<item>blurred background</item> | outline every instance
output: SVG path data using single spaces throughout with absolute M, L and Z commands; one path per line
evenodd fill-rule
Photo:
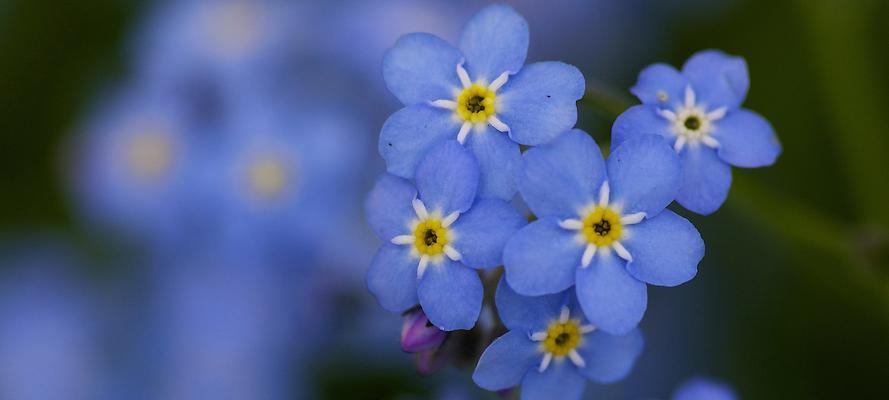
M 417 372 L 414 358 L 399 348 L 402 317 L 382 311 L 364 287 L 364 274 L 377 244 L 362 218 L 362 198 L 384 166 L 376 151 L 376 137 L 385 118 L 401 106 L 381 80 L 381 55 L 403 33 L 427 30 L 455 43 L 464 24 L 486 2 L 389 0 L 373 1 L 90 1 L 2 0 L 0 8 L 0 399 L 465 399 L 498 397 L 473 387 L 469 370 L 447 367 L 427 377 Z M 704 236 L 708 250 L 696 280 L 674 289 L 650 288 L 649 312 L 641 325 L 648 345 L 632 374 L 618 385 L 588 385 L 587 398 L 668 399 L 677 384 L 694 375 L 727 381 L 744 399 L 889 399 L 889 83 L 885 25 L 889 2 L 817 0 L 604 0 L 548 2 L 507 1 L 528 19 L 531 29 L 529 61 L 560 60 L 580 67 L 592 92 L 581 107 L 578 125 L 606 144 L 614 117 L 632 101 L 627 91 L 643 66 L 660 61 L 678 65 L 699 49 L 718 48 L 747 58 L 753 85 L 745 105 L 769 118 L 785 148 L 774 168 L 737 170 L 728 203 L 711 218 L 690 217 Z

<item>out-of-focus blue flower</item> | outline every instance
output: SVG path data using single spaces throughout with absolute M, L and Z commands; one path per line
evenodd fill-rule
M 509 200 L 516 191 L 514 176 L 520 162 L 519 144 L 538 145 L 549 141 L 575 124 L 577 115 L 576 102 L 584 94 L 584 78 L 575 67 L 559 62 L 542 62 L 523 67 L 527 52 L 529 35 L 527 22 L 509 6 L 493 5 L 483 9 L 471 19 L 461 37 L 459 50 L 432 34 L 416 33 L 403 36 L 384 56 L 383 73 L 388 88 L 406 107 L 393 114 L 383 126 L 378 148 L 391 174 L 411 179 L 418 164 L 428 150 L 439 143 L 456 138 L 461 144 L 465 143 L 478 160 L 481 171 L 479 197 Z
M 672 400 L 736 400 L 737 397 L 733 390 L 726 384 L 702 378 L 692 378 L 681 385 L 672 396 Z
M 757 113 L 740 108 L 749 88 L 749 78 L 746 63 L 743 58 L 730 56 L 714 49 L 697 53 L 687 61 L 680 72 L 667 64 L 654 64 L 641 71 L 636 85 L 630 90 L 644 103 L 627 110 L 614 122 L 612 133 L 612 148 L 616 148 L 629 139 L 640 135 L 655 134 L 665 137 L 680 156 L 682 166 L 683 182 L 676 199 L 683 207 L 700 214 L 709 214 L 717 210 L 726 199 L 731 183 L 731 166 L 750 168 L 772 165 L 782 150 L 771 124 Z
M 493 268 L 501 264 L 503 244 L 526 222 L 521 215 L 505 201 L 493 199 L 475 201 L 479 178 L 478 165 L 471 153 L 453 139 L 440 144 L 429 152 L 417 167 L 415 186 L 403 179 L 387 174 L 381 175 L 366 201 L 366 214 L 368 222 L 375 234 L 385 242 L 373 259 L 367 278 L 369 287 L 384 309 L 401 313 L 419 302 L 431 322 L 443 330 L 469 329 L 475 324 L 481 309 L 483 287 L 475 269 Z
M 505 280 L 501 280 L 495 298 L 499 314 L 509 331 L 491 344 L 482 355 L 472 377 L 479 386 L 492 391 L 507 389 L 521 384 L 521 398 L 526 400 L 537 399 L 580 399 L 587 379 L 602 383 L 614 382 L 622 379 L 629 373 L 644 347 L 642 335 L 637 329 L 620 336 L 610 335 L 589 324 L 579 308 L 574 294 L 570 291 L 535 297 L 527 297 L 517 294 L 506 284 Z
M 625 141 L 605 161 L 593 139 L 579 129 L 564 134 L 551 143 L 525 151 L 518 181 L 520 193 L 538 219 L 521 230 L 509 240 L 504 250 L 505 281 L 520 294 L 533 296 L 561 292 L 576 284 L 577 297 L 587 317 L 596 327 L 613 334 L 626 333 L 637 326 L 647 306 L 647 283 L 664 286 L 676 286 L 696 276 L 697 266 L 704 253 L 704 244 L 698 232 L 690 222 L 665 208 L 674 198 L 681 181 L 678 157 L 663 140 L 653 135 L 642 136 Z
M 36 252 L 11 255 L 3 254 L 0 263 L 4 268 L 0 289 L 0 398 L 28 400 L 59 399 L 100 399 L 106 377 L 104 361 L 100 344 L 98 320 L 93 308 L 94 304 L 72 275 L 72 262 L 63 254 L 52 249 L 38 248 Z

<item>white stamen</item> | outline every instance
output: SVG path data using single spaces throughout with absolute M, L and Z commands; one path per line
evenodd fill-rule
M 538 369 L 539 372 L 544 372 L 550 364 L 554 355 L 551 353 L 546 353 L 543 358 Z
M 446 216 L 442 221 L 441 225 L 445 228 L 449 227 L 452 224 L 459 218 L 460 214 L 459 212 L 455 211 Z
M 412 200 L 412 205 L 416 214 L 419 219 L 424 220 L 428 218 L 428 213 L 426 208 L 423 202 L 420 199 L 416 198 Z
M 596 328 L 594 325 L 588 324 L 586 325 L 582 325 L 580 328 L 580 332 L 581 334 L 585 334 L 590 333 L 596 330 Z
M 620 257 L 629 262 L 633 261 L 632 257 L 628 250 L 618 241 L 614 241 L 611 245 L 618 255 Z
M 559 321 L 563 324 L 568 322 L 568 320 L 570 316 L 570 309 L 566 306 L 562 306 L 560 313 Z
M 577 349 L 573 349 L 568 353 L 568 357 L 572 362 L 573 364 L 579 368 L 581 368 L 585 367 L 585 362 L 583 358 L 581 356 L 576 350 Z
M 657 109 L 657 113 L 662 117 L 670 121 L 674 121 L 677 117 L 676 113 L 671 110 L 663 109 Z
M 417 270 L 417 279 L 421 279 L 425 272 L 428 266 L 429 262 L 429 256 L 425 255 L 424 255 L 420 257 Z
M 674 144 L 674 149 L 677 153 L 681 151 L 684 147 L 687 141 L 686 137 L 684 136 L 678 136 L 676 141 Z
M 711 136 L 707 135 L 708 136 L 704 136 L 699 140 L 706 146 L 712 148 L 717 148 L 721 145 L 720 144 L 716 139 Z
M 509 131 L 509 127 L 498 118 L 494 115 L 492 115 L 488 117 L 488 121 L 487 122 L 493 127 L 500 132 L 505 133 Z
M 506 72 L 504 72 L 493 81 L 489 86 L 489 90 L 494 91 L 496 92 L 499 88 L 503 86 L 508 80 L 509 74 L 507 70 Z
M 538 332 L 532 333 L 529 338 L 533 341 L 543 341 L 548 337 L 548 333 L 544 331 L 542 332 Z
M 586 247 L 582 256 L 581 265 L 582 268 L 585 268 L 589 266 L 598 248 L 593 244 L 588 244 Z
M 707 119 L 711 122 L 714 121 L 721 119 L 725 116 L 727 111 L 727 107 L 721 107 L 717 109 L 710 112 L 706 114 Z
M 467 137 L 470 132 L 471 127 L 472 129 L 472 124 L 469 122 L 464 122 L 461 127 L 459 131 L 457 136 L 457 140 L 460 144 L 464 144 Z
M 454 261 L 459 261 L 462 257 L 462 256 L 459 251 L 450 245 L 445 245 L 443 248 L 444 253 L 448 256 L 447 257 Z
M 435 100 L 430 103 L 432 106 L 440 108 L 452 110 L 456 110 L 457 106 L 458 106 L 456 102 L 457 101 L 441 99 L 439 100 Z
M 687 108 L 693 108 L 696 102 L 695 93 L 693 89 L 692 89 L 690 85 L 687 85 L 685 89 L 685 107 Z
M 462 62 L 457 65 L 457 69 L 456 70 L 459 78 L 464 88 L 469 88 L 471 85 L 471 81 L 469 76 L 468 73 L 463 66 Z
M 610 197 L 610 189 L 608 181 L 604 181 L 600 189 L 599 196 L 599 207 L 605 207 L 608 205 Z
M 625 215 L 620 218 L 621 225 L 631 225 L 636 224 L 642 221 L 646 217 L 646 213 L 642 212 L 637 213 Z
M 583 221 L 576 219 L 567 219 L 559 221 L 559 226 L 564 229 L 569 230 L 583 230 Z
M 397 236 L 396 236 L 391 239 L 391 243 L 398 245 L 404 245 L 413 244 L 416 238 L 412 235 L 399 235 Z

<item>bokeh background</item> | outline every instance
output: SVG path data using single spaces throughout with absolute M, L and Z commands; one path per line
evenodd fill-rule
M 431 376 L 418 375 L 412 357 L 399 351 L 400 316 L 383 312 L 364 288 L 364 274 L 377 242 L 364 224 L 361 203 L 374 177 L 385 169 L 375 149 L 379 127 L 400 104 L 385 88 L 380 71 L 381 54 L 403 33 L 428 30 L 454 43 L 466 20 L 486 3 L 470 1 L 90 1 L 3 0 L 0 6 L 0 399 L 438 399 L 497 398 L 473 387 L 468 370 L 447 368 Z M 677 66 L 699 49 L 717 48 L 746 57 L 753 84 L 745 105 L 769 118 L 785 148 L 774 168 L 736 171 L 729 201 L 709 218 L 692 217 L 708 245 L 697 279 L 676 289 L 650 288 L 649 310 L 642 326 L 648 345 L 635 370 L 620 384 L 587 387 L 587 398 L 666 399 L 680 382 L 695 375 L 728 381 L 744 399 L 889 399 L 889 76 L 885 29 L 889 2 L 817 0 L 605 0 L 545 2 L 508 1 L 528 19 L 532 30 L 529 61 L 561 60 L 580 67 L 592 92 L 581 105 L 578 125 L 606 144 L 611 122 L 632 101 L 627 92 L 641 67 L 660 60 Z

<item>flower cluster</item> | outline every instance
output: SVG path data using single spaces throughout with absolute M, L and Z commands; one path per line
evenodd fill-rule
M 555 61 L 524 65 L 529 40 L 528 23 L 509 6 L 487 6 L 469 21 L 457 49 L 438 37 L 421 33 L 403 36 L 384 57 L 384 78 L 389 89 L 406 106 L 388 118 L 380 133 L 379 150 L 389 170 L 379 178 L 366 201 L 367 221 L 378 237 L 385 242 L 374 257 L 367 277 L 369 289 L 385 309 L 397 312 L 420 309 L 439 331 L 471 330 L 482 337 L 507 329 L 480 357 L 472 379 L 482 388 L 498 391 L 521 385 L 522 399 L 580 398 L 587 379 L 604 383 L 618 381 L 628 374 L 644 346 L 638 327 L 647 307 L 647 284 L 674 287 L 692 280 L 704 255 L 704 243 L 694 224 L 666 207 L 674 201 L 699 215 L 714 212 L 725 200 L 730 182 L 729 166 L 754 167 L 773 164 L 781 149 L 767 120 L 739 107 L 750 84 L 743 59 L 708 50 L 692 57 L 681 72 L 659 63 L 644 70 L 632 90 L 644 104 L 628 109 L 614 124 L 610 155 L 606 160 L 590 135 L 574 127 L 577 117 L 576 102 L 584 95 L 584 78 L 575 67 Z M 417 332 L 406 342 L 433 340 L 434 347 L 448 340 L 414 327 L 417 311 L 411 312 L 404 332 Z M 497 287 L 493 303 L 500 321 L 484 321 L 485 290 Z M 533 214 L 524 219 L 514 206 L 522 201 Z

